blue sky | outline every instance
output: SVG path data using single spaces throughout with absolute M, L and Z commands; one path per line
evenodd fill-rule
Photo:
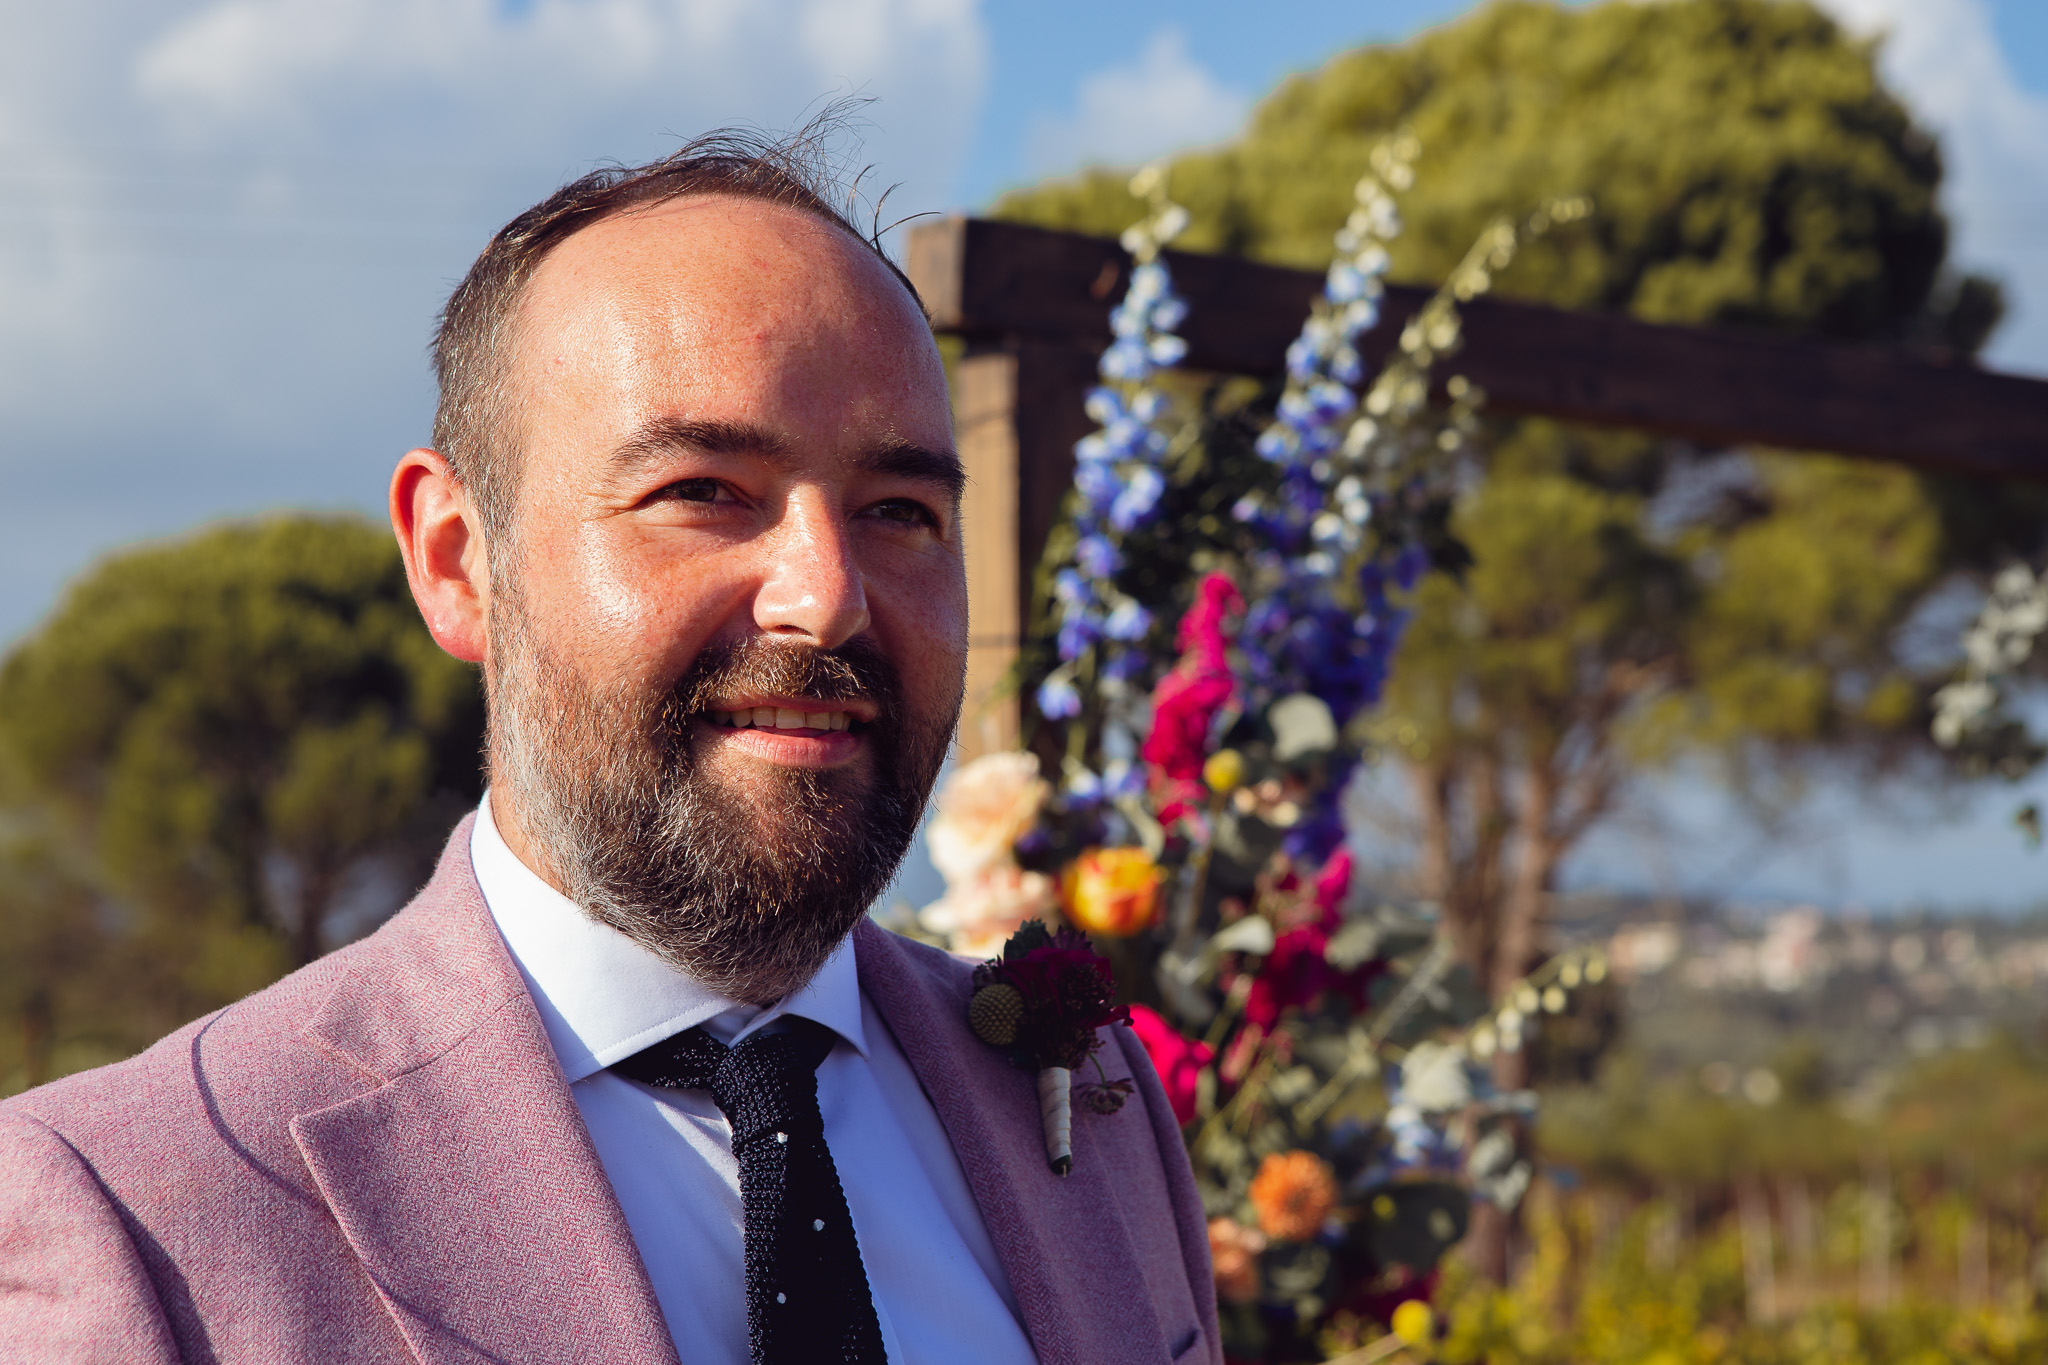
M 423 355 L 434 311 L 491 229 L 562 181 L 603 159 L 644 160 L 685 135 L 727 121 L 786 127 L 823 96 L 856 91 L 877 97 L 862 158 L 897 189 L 891 211 L 971 209 L 1002 189 L 1097 161 L 1128 163 L 1225 137 L 1279 79 L 1362 41 L 1398 39 L 1470 8 L 1441 0 L 1270 0 L 1264 5 L 1056 0 L 105 0 L 64 6 L 0 0 L 0 495 L 0 642 L 34 626 L 69 577 L 112 548 L 279 506 L 379 511 L 393 458 L 425 435 L 433 397 Z M 1999 366 L 2048 375 L 2048 3 L 2037 0 L 1824 0 L 1859 32 L 1890 27 L 1886 71 L 1947 148 L 1958 263 L 2002 275 L 2019 307 L 1990 354 Z M 1831 814 L 1832 853 L 1781 852 L 1729 874 L 1713 803 L 1684 783 L 1666 793 L 1674 852 L 1643 871 L 1645 838 L 1616 838 L 1574 868 L 1584 879 L 1687 880 L 1885 904 L 1915 898 L 2031 900 L 2043 866 L 2005 831 L 2005 792 L 1946 822 L 1917 817 L 1874 834 Z

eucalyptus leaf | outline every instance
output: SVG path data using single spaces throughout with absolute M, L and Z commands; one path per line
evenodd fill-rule
M 1210 953 L 1241 952 L 1259 955 L 1269 954 L 1275 945 L 1275 934 L 1270 921 L 1259 915 L 1252 915 L 1238 921 L 1220 931 L 1210 939 L 1208 946 Z
M 1343 971 L 1354 970 L 1379 956 L 1379 950 L 1385 936 L 1380 926 L 1365 918 L 1349 920 L 1325 944 L 1324 957 L 1329 964 Z

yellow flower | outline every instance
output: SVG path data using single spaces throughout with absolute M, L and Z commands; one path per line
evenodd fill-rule
M 1126 937 L 1144 930 L 1157 920 L 1161 872 L 1143 849 L 1132 847 L 1090 849 L 1066 868 L 1061 877 L 1061 898 L 1068 919 L 1078 928 L 1108 937 Z
M 1410 1345 L 1418 1345 L 1427 1342 L 1434 1333 L 1434 1315 L 1429 1304 L 1420 1300 L 1403 1301 L 1394 1309 L 1391 1325 L 1394 1334 Z
M 1305 1241 L 1314 1237 L 1336 1204 L 1337 1186 L 1330 1168 L 1319 1157 L 1302 1149 L 1267 1155 L 1250 1184 L 1249 1192 L 1261 1229 L 1271 1238 L 1286 1241 Z
M 1242 784 L 1245 773 L 1245 765 L 1241 754 L 1232 749 L 1223 749 L 1210 756 L 1203 765 L 1203 779 L 1212 791 L 1220 795 L 1227 795 Z
M 1248 1302 L 1257 1298 L 1259 1290 L 1258 1255 L 1266 1248 L 1266 1237 L 1255 1229 L 1247 1228 L 1226 1216 L 1210 1220 L 1208 1227 L 1213 1272 L 1219 1296 L 1230 1302 Z
M 1039 761 L 1033 753 L 1011 751 L 987 754 L 960 767 L 949 778 L 936 799 L 937 812 L 926 834 L 932 863 L 951 885 L 973 882 L 990 869 L 1012 864 L 1014 842 L 1032 827 L 1051 788 L 1039 775 Z

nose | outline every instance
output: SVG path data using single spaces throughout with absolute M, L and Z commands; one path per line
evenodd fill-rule
M 862 577 L 853 555 L 847 527 L 837 505 L 822 489 L 800 488 L 790 494 L 782 520 L 763 547 L 769 559 L 754 604 L 755 625 L 765 633 L 803 640 L 820 648 L 833 649 L 865 631 L 871 623 Z

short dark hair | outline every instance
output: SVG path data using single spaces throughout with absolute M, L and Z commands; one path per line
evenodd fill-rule
M 692 140 L 660 160 L 636 167 L 604 166 L 565 185 L 500 228 L 449 297 L 438 321 L 432 352 L 439 392 L 431 439 L 475 501 L 488 533 L 496 535 L 509 529 L 518 481 L 518 454 L 510 442 L 506 393 L 511 322 L 524 288 L 550 252 L 574 233 L 628 210 L 694 195 L 728 195 L 781 205 L 810 215 L 847 233 L 883 261 L 924 313 L 923 303 L 906 275 L 883 251 L 877 224 L 864 233 L 851 218 L 859 181 L 842 188 L 823 149 L 844 118 L 835 107 L 796 134 L 777 139 L 746 130 L 721 129 Z

